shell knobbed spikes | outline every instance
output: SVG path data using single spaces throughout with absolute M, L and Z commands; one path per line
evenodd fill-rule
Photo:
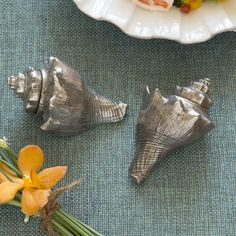
M 127 105 L 120 102 L 115 102 L 103 96 L 97 94 L 92 90 L 86 86 L 80 75 L 69 66 L 58 59 L 53 57 L 50 57 L 48 65 L 44 68 L 39 70 L 35 70 L 31 68 L 23 73 L 19 73 L 19 76 L 12 76 L 8 79 L 8 83 L 15 92 L 17 96 L 23 99 L 25 109 L 27 112 L 31 112 L 41 117 L 44 121 L 44 124 L 40 127 L 44 130 L 52 134 L 59 135 L 71 135 L 76 134 L 102 123 L 117 122 L 123 119 L 126 113 Z
M 208 109 L 213 103 L 209 96 L 209 88 L 210 82 L 208 78 L 197 82 L 193 82 L 189 87 L 177 87 L 176 91 L 176 95 L 172 95 L 165 98 L 161 94 L 158 89 L 151 93 L 150 93 L 148 88 L 146 88 L 142 107 L 137 121 L 136 132 L 136 154 L 129 171 L 130 176 L 134 178 L 137 183 L 142 183 L 150 174 L 156 166 L 158 162 L 166 158 L 171 151 L 179 147 L 193 142 L 200 138 L 212 129 L 214 126 L 208 114 Z

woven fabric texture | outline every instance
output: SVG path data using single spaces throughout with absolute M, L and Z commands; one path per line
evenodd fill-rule
M 45 166 L 68 165 L 70 171 L 59 185 L 68 184 L 79 177 L 82 181 L 81 186 L 65 193 L 60 199 L 65 210 L 107 236 L 235 236 L 235 168 L 236 146 L 236 33 L 230 32 L 221 34 L 206 42 L 193 45 L 182 45 L 176 42 L 165 40 L 142 40 L 129 37 L 110 23 L 93 20 L 79 11 L 72 0 L 30 0 L 9 0 L 0 2 L 0 84 L 1 88 L 0 99 L 0 136 L 6 136 L 15 151 L 28 144 L 38 144 L 44 149 L 46 156 Z M 29 67 L 41 68 L 49 56 L 54 56 L 73 66 L 82 76 L 88 85 L 99 93 L 129 105 L 128 114 L 122 122 L 102 125 L 76 136 L 70 137 L 61 137 L 51 136 L 40 130 L 41 120 L 34 116 L 23 111 L 23 102 L 8 88 L 7 77 L 23 71 Z M 197 80 L 207 77 L 212 81 L 211 92 L 215 105 L 209 110 L 216 127 L 202 139 L 193 144 L 179 149 L 170 154 L 169 158 L 161 162 L 156 170 L 144 184 L 138 186 L 128 177 L 128 169 L 133 158 L 135 149 L 135 126 L 138 113 L 141 105 L 143 88 L 147 85 L 152 89 L 158 87 L 164 96 L 173 94 L 176 85 L 185 86 L 192 80 Z M 28 224 L 23 223 L 24 215 L 14 206 L 0 206 L 0 235 L 40 236 L 45 235 L 39 231 L 39 218 L 32 218 Z

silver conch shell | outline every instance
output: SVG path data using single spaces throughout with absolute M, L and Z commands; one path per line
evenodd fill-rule
M 213 123 L 208 114 L 208 109 L 213 103 L 208 94 L 209 92 L 210 79 L 204 79 L 197 82 L 191 83 L 190 87 L 177 87 L 176 95 L 172 95 L 165 98 L 161 94 L 158 89 L 151 93 L 149 91 L 148 87 L 146 87 L 142 107 L 138 117 L 136 130 L 137 146 L 136 155 L 130 167 L 129 174 L 135 179 L 137 183 L 142 183 L 152 171 L 158 162 L 166 158 L 171 151 L 186 144 L 192 143 L 204 135 L 214 127 Z
M 39 70 L 30 69 L 22 73 L 15 77 L 13 76 L 9 78 L 8 82 L 11 88 L 15 90 L 16 95 L 22 98 L 24 102 L 25 111 L 34 113 L 38 116 L 42 117 L 45 122 L 41 127 L 43 130 L 55 135 L 71 135 L 82 132 L 90 128 L 102 123 L 116 122 L 122 120 L 125 116 L 127 105 L 123 103 L 117 103 L 97 94 L 86 86 L 78 73 L 74 71 L 71 67 L 65 64 L 56 58 L 51 57 L 47 68 Z

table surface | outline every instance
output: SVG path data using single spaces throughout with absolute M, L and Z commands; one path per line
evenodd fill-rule
M 65 210 L 107 236 L 160 236 L 164 235 L 199 236 L 212 236 L 235 235 L 235 211 L 233 207 L 235 200 L 236 115 L 236 33 L 230 32 L 221 34 L 206 42 L 193 45 L 182 45 L 176 42 L 165 40 L 142 40 L 129 37 L 109 23 L 96 21 L 86 16 L 78 10 L 72 0 L 30 0 L 9 0 L 0 2 L 0 84 L 2 89 L 0 95 L 0 136 L 6 136 L 14 149 L 18 151 L 25 145 L 34 143 L 40 145 L 44 150 L 47 158 L 45 166 L 68 165 L 70 171 L 58 186 L 80 178 L 82 182 L 81 186 L 65 193 L 60 200 Z M 127 103 L 129 107 L 128 114 L 122 122 L 102 125 L 76 136 L 70 137 L 61 137 L 51 136 L 40 130 L 41 120 L 32 115 L 24 112 L 22 101 L 17 99 L 7 84 L 7 77 L 23 71 L 29 66 L 41 68 L 49 56 L 55 56 L 68 63 L 78 70 L 88 85 L 98 92 L 114 99 Z M 207 77 L 212 80 L 211 93 L 215 105 L 210 110 L 210 114 L 216 126 L 207 136 L 191 145 L 179 149 L 170 154 L 169 158 L 161 162 L 156 170 L 144 184 L 139 186 L 132 182 L 128 175 L 128 169 L 133 158 L 135 149 L 135 126 L 142 99 L 142 92 L 145 85 L 149 85 L 150 89 L 158 87 L 164 96 L 172 94 L 176 85 L 185 86 L 192 80 L 198 80 Z M 19 209 L 8 206 L 0 206 L 0 235 L 40 236 L 44 234 L 39 231 L 39 218 L 32 218 L 28 224 L 23 223 L 24 216 Z

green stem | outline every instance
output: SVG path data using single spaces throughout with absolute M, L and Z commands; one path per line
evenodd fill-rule
M 80 221 L 74 217 L 67 213 L 66 213 L 61 207 L 58 211 L 79 227 L 83 229 L 85 231 L 86 231 L 90 236 L 92 232 L 94 236 L 103 236 L 103 235 L 99 233 L 95 230 L 91 228 L 91 227 Z
M 17 167 L 17 160 L 12 158 L 11 156 L 10 158 L 6 150 L 7 149 L 2 149 L 4 150 L 0 150 L 0 154 L 3 159 L 10 163 L 13 162 Z
M 69 231 L 63 226 L 54 220 L 52 219 L 51 221 L 55 230 L 60 234 L 63 236 L 76 236 L 73 234 Z
M 8 148 L 5 149 L 5 150 L 7 154 L 13 162 L 17 165 L 17 158 L 18 160 L 17 156 L 13 150 L 8 147 Z
M 66 223 L 76 230 L 77 232 L 83 236 L 89 236 L 91 235 L 89 231 L 85 228 L 82 225 L 82 227 L 74 222 L 74 221 L 69 218 L 58 211 L 57 210 L 54 214 L 60 218 Z
M 9 159 L 4 150 L 0 150 L 0 154 L 3 159 L 8 162 L 10 162 Z
M 62 225 L 68 230 L 74 234 L 77 235 L 78 233 L 71 225 L 65 222 L 65 221 L 55 214 L 53 214 L 52 218 L 57 222 Z
M 93 235 L 99 236 L 103 236 L 103 235 L 99 233 L 86 224 L 77 219 L 73 217 L 74 220 L 78 222 L 78 223 L 82 225 L 86 228 L 93 233 L 95 234 Z
M 103 236 L 103 235 L 99 233 L 86 224 L 75 218 L 73 218 L 73 219 L 86 228 L 94 234 L 94 236 Z
M 22 177 L 22 173 L 16 168 L 12 165 L 6 161 L 0 156 L 0 162 L 4 163 L 5 165 L 15 172 L 18 177 Z

